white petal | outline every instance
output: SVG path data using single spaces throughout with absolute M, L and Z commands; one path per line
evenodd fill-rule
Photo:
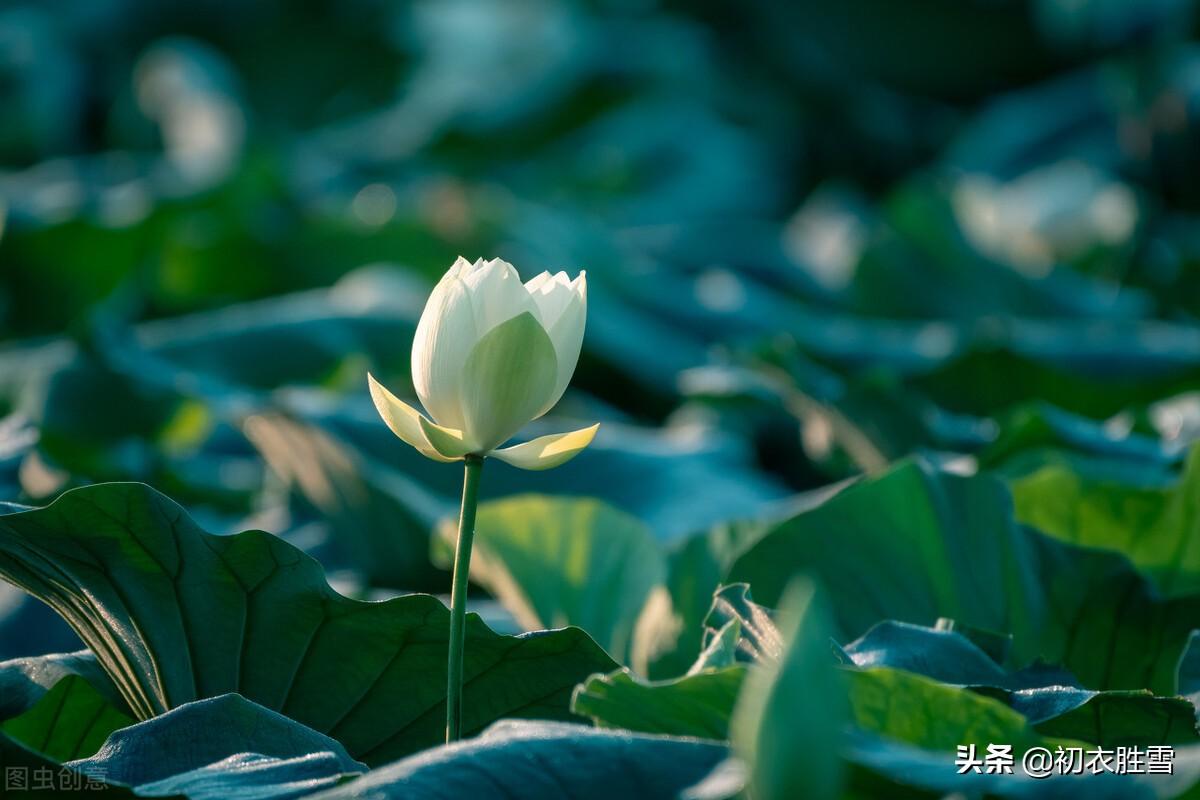
M 414 388 L 426 410 L 440 424 L 451 428 L 462 429 L 463 419 L 460 402 L 462 373 L 469 355 L 477 340 L 475 316 L 470 295 L 463 280 L 453 273 L 467 263 L 460 258 L 430 295 L 417 327 L 412 350 L 412 373 Z
M 443 281 L 451 277 L 462 278 L 474 269 L 474 265 L 470 262 L 460 255 L 451 267 L 443 277 Z
M 554 344 L 531 312 L 525 312 L 484 334 L 472 352 L 463 375 L 462 407 L 465 420 L 464 437 L 485 452 L 500 445 L 538 414 L 555 386 L 557 367 Z
M 394 434 L 426 456 L 434 460 L 446 462 L 456 459 L 444 457 L 433 448 L 423 431 L 421 425 L 423 418 L 415 409 L 397 398 L 368 373 L 368 378 L 371 396 L 377 410 L 385 422 Z
M 483 263 L 465 277 L 464 282 L 472 298 L 477 338 L 481 337 L 499 325 L 525 312 L 529 312 L 540 319 L 538 310 L 528 292 L 523 285 L 515 268 L 499 258 Z
M 525 284 L 526 288 L 540 312 L 539 317 L 544 327 L 550 330 L 560 317 L 575 295 L 575 291 L 565 272 L 561 271 L 552 276 L 546 271 Z
M 514 466 L 527 470 L 545 470 L 561 465 L 575 456 L 590 444 L 599 427 L 599 423 L 590 427 L 570 432 L 543 436 L 522 444 L 507 448 L 491 451 L 491 455 Z
M 481 270 L 490 262 L 482 258 L 478 258 L 470 264 L 466 270 L 464 270 L 463 277 L 471 273 Z
M 532 294 L 548 281 L 553 281 L 553 276 L 548 271 L 544 271 L 525 283 L 526 290 Z
M 541 416 L 551 409 L 560 399 L 571 379 L 577 365 L 585 329 L 587 305 L 586 300 L 586 272 L 581 272 L 574 281 L 569 284 L 569 301 L 556 321 L 548 330 L 556 354 L 557 372 L 555 387 L 548 400 L 537 416 Z

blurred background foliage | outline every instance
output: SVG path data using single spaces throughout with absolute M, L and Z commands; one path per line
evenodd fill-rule
M 347 592 L 446 591 L 445 565 L 430 555 L 438 522 L 455 505 L 460 475 L 400 445 L 376 418 L 365 388 L 368 368 L 404 394 L 413 329 L 431 284 L 456 257 L 504 256 L 530 276 L 543 269 L 587 269 L 591 293 L 585 349 L 572 388 L 544 426 L 557 431 L 573 420 L 604 422 L 595 446 L 559 471 L 527 475 L 498 464 L 484 476 L 486 499 L 526 492 L 594 496 L 643 524 L 677 562 L 719 540 L 717 525 L 794 509 L 796 494 L 882 468 L 914 452 L 959 471 L 993 470 L 1015 478 L 1052 463 L 1148 488 L 1169 486 L 1200 429 L 1200 55 L 1191 0 L 849 0 L 841 3 L 494 0 L 155 3 L 148 0 L 48 0 L 0 4 L 0 498 L 38 505 L 79 484 L 141 479 L 173 496 L 216 533 L 263 526 L 314 553 Z M 0 595 L 0 658 L 69 648 L 73 637 L 52 616 L 6 589 Z

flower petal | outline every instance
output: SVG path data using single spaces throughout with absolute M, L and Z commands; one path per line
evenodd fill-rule
M 586 272 L 581 272 L 574 281 L 569 284 L 569 301 L 555 323 L 548 330 L 556 352 L 557 372 L 555 386 L 546 403 L 537 416 L 541 416 L 551 409 L 560 399 L 571 379 L 576 368 L 584 335 L 587 308 L 586 299 Z
M 456 259 L 454 263 L 443 278 L 443 280 L 451 276 L 459 278 L 464 278 L 466 274 L 470 273 L 480 261 L 473 264 L 460 255 Z
M 464 440 L 464 436 L 461 431 L 441 426 L 427 420 L 420 416 L 418 421 L 422 431 L 432 447 L 439 453 L 449 459 L 457 460 L 475 449 L 470 443 Z
M 377 411 L 394 434 L 426 456 L 434 460 L 446 462 L 456 459 L 444 457 L 434 449 L 426 437 L 421 426 L 423 418 L 419 412 L 396 397 L 368 373 L 368 378 L 371 396 Z
M 525 285 L 526 290 L 532 294 L 540 290 L 543 285 L 548 282 L 553 280 L 553 276 L 548 271 L 544 271 L 527 281 Z
M 522 444 L 492 451 L 490 455 L 521 469 L 538 471 L 556 467 L 571 459 L 591 443 L 599 427 L 599 423 L 589 427 L 569 432 L 542 436 Z
M 476 337 L 481 337 L 499 325 L 525 312 L 529 312 L 540 320 L 538 309 L 521 281 L 517 270 L 509 263 L 500 259 L 494 259 L 478 266 L 463 279 L 471 297 L 475 318 Z
M 546 330 L 551 330 L 576 295 L 575 288 L 565 272 L 561 271 L 553 275 L 545 271 L 529 281 L 525 285 L 539 311 L 539 318 Z
M 493 329 L 481 338 L 468 359 L 462 382 L 462 409 L 465 420 L 464 437 L 485 452 L 497 447 L 538 414 L 555 388 L 558 371 L 554 345 L 547 333 L 531 312 L 524 312 Z
M 463 419 L 459 401 L 461 378 L 467 359 L 477 339 L 475 315 L 470 294 L 464 281 L 457 275 L 471 266 L 460 258 L 439 283 L 428 300 L 417 327 L 412 348 L 412 372 L 414 388 L 426 410 L 439 424 L 458 429 L 463 428 Z

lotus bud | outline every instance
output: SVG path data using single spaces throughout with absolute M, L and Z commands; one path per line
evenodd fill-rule
M 564 272 L 542 273 L 523 284 L 514 266 L 499 259 L 471 263 L 460 257 L 434 288 L 418 324 L 412 351 L 412 381 L 428 417 L 397 398 L 369 375 L 370 394 L 380 415 L 397 436 L 433 460 L 454 462 L 468 456 L 492 456 L 523 469 L 540 470 L 558 466 L 589 445 L 599 425 L 561 434 L 548 435 L 509 448 L 500 447 L 527 423 L 542 416 L 558 402 L 574 372 L 580 351 L 586 318 L 586 275 L 582 271 L 572 281 Z

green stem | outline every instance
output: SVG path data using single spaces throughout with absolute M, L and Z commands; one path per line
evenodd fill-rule
M 463 658 L 465 631 L 465 618 L 471 550 L 474 534 L 479 482 L 484 457 L 472 454 L 465 457 L 464 481 L 457 546 L 453 570 L 448 664 L 447 671 L 446 743 L 457 741 L 461 734 Z

